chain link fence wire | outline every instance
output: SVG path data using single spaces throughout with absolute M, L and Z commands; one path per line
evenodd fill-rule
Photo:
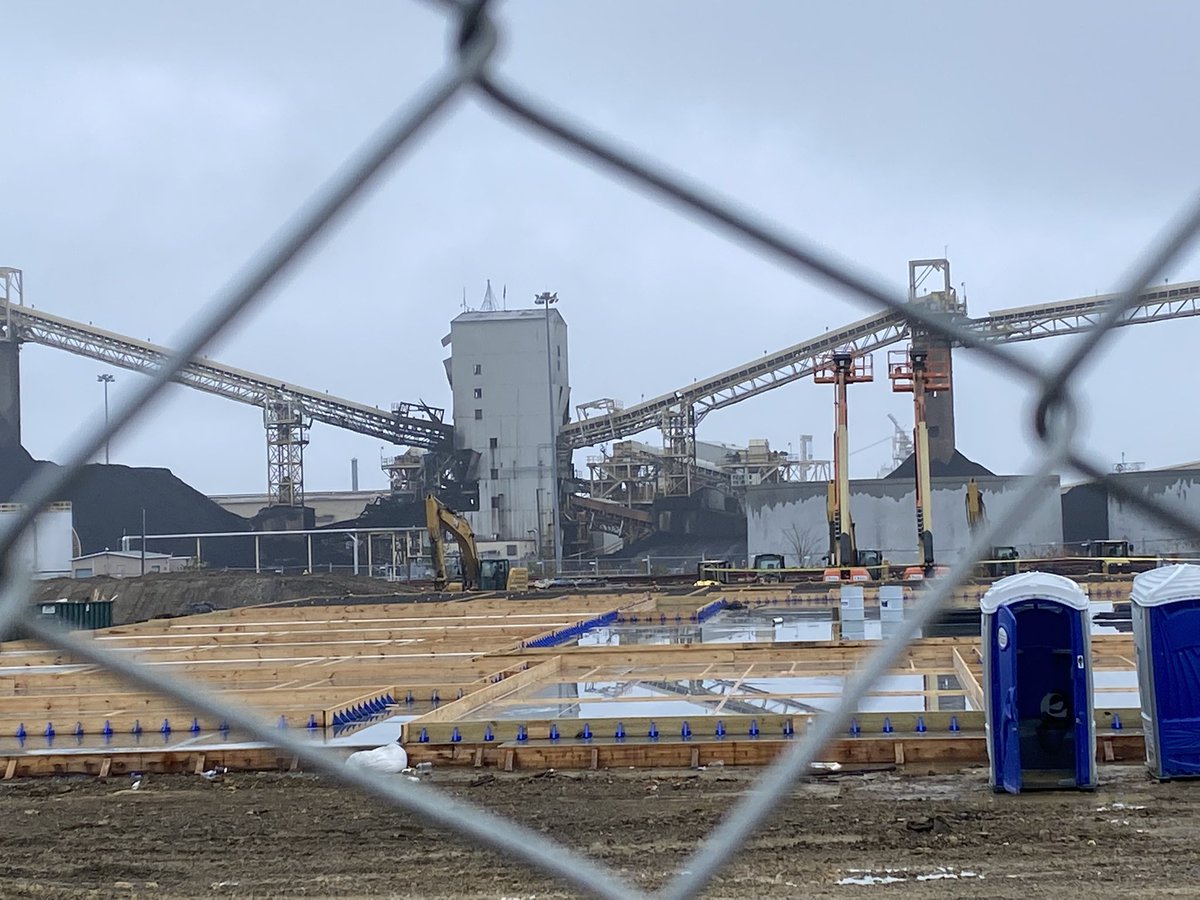
M 107 425 L 81 431 L 60 469 L 43 469 L 25 485 L 17 499 L 27 506 L 0 530 L 0 637 L 32 637 L 95 664 L 143 688 L 167 695 L 299 758 L 306 767 L 556 877 L 585 894 L 628 899 L 647 895 L 612 871 L 541 835 L 423 784 L 399 780 L 382 782 L 344 764 L 341 756 L 282 731 L 256 713 L 62 629 L 33 615 L 33 573 L 19 569 L 14 548 L 40 509 L 60 495 L 79 474 L 83 465 L 138 415 L 174 375 L 269 291 L 273 284 L 322 238 L 418 136 L 427 132 L 454 99 L 472 92 L 534 137 L 540 137 L 636 189 L 652 195 L 766 257 L 871 307 L 899 312 L 913 327 L 978 351 L 1015 380 L 1025 382 L 1037 402 L 1033 428 L 1041 445 L 1037 470 L 1020 481 L 1012 509 L 977 532 L 960 560 L 917 602 L 900 631 L 880 644 L 848 683 L 836 708 L 818 717 L 806 733 L 773 763 L 657 895 L 666 898 L 695 897 L 741 847 L 850 719 L 861 700 L 995 544 L 1003 543 L 1040 498 L 1042 477 L 1071 470 L 1104 484 L 1110 493 L 1198 541 L 1200 522 L 1126 488 L 1076 443 L 1077 409 L 1072 387 L 1079 369 L 1135 304 L 1137 295 L 1194 244 L 1200 227 L 1200 198 L 1135 262 L 1119 296 L 1056 368 L 1042 368 L 963 328 L 948 315 L 914 305 L 831 254 L 642 156 L 510 86 L 491 66 L 498 37 L 490 0 L 427 0 L 446 14 L 455 40 L 442 70 L 400 108 L 193 320 L 176 342 L 177 352 L 112 413 Z

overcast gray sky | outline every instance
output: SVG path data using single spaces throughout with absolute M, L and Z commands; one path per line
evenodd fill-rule
M 496 10 L 504 38 L 499 68 L 530 91 L 905 289 L 907 259 L 947 254 L 973 313 L 1113 290 L 1135 257 L 1200 187 L 1193 61 L 1200 7 L 1190 3 L 868 3 L 564 2 L 513 0 Z M 447 25 L 431 5 L 399 2 L 5 2 L 5 138 L 0 147 L 0 264 L 25 269 L 27 301 L 42 309 L 164 344 L 394 106 L 404 102 L 446 59 Z M 449 406 L 440 342 L 466 294 L 477 305 L 488 277 L 516 304 L 555 289 L 570 328 L 573 400 L 610 396 L 632 404 L 863 316 L 870 310 L 783 270 L 542 143 L 473 99 L 458 103 L 331 239 L 210 355 L 229 363 L 382 407 L 399 399 Z M 1190 412 L 1200 319 L 1125 329 L 1086 374 L 1087 440 L 1103 458 L 1166 465 L 1200 458 Z M 165 466 L 207 493 L 263 490 L 266 464 L 260 412 L 178 386 L 113 447 L 114 462 Z M 959 449 L 999 473 L 1022 471 L 1031 459 L 1028 394 L 965 351 L 957 355 Z M 50 459 L 101 406 L 100 364 L 29 344 L 22 352 L 25 446 Z M 735 442 L 762 436 L 781 448 L 811 432 L 818 457 L 830 455 L 831 391 L 803 382 L 708 416 L 700 437 Z M 308 490 L 348 488 L 350 456 L 359 456 L 364 486 L 384 486 L 377 441 L 316 425 L 306 457 Z M 852 449 L 891 435 L 888 411 L 907 423 L 911 404 L 883 381 L 853 390 Z M 886 443 L 853 456 L 855 477 L 873 476 L 890 452 Z M 1022 345 L 1020 353 L 1045 361 L 1066 351 L 1065 338 Z M 1172 280 L 1200 280 L 1200 256 L 1194 253 L 1169 273 Z M 138 376 L 116 370 L 115 392 L 127 390 Z

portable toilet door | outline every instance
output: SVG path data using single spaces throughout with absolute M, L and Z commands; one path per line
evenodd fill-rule
M 995 790 L 1016 793 L 1031 789 L 1091 789 L 1096 786 L 1095 737 L 1090 652 L 1088 596 L 1074 581 L 1051 573 L 1027 572 L 997 580 L 981 599 L 985 718 L 991 785 Z
M 1200 777 L 1200 565 L 1182 564 L 1162 567 L 1139 574 L 1134 579 L 1131 597 L 1131 608 L 1147 765 L 1156 778 Z

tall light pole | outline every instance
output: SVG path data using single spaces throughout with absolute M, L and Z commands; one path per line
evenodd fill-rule
M 559 301 L 556 293 L 544 292 L 535 296 L 534 304 L 544 306 L 545 313 L 548 389 L 552 481 L 552 519 L 551 526 L 555 563 L 555 576 L 561 575 L 562 567 L 561 526 L 559 503 L 560 487 L 559 483 L 557 437 L 556 408 L 554 393 L 554 360 L 551 348 L 550 317 L 550 306 Z
M 97 376 L 97 381 L 103 383 L 104 395 L 105 425 L 106 429 L 109 423 L 109 413 L 108 390 L 109 384 L 115 381 L 115 376 L 106 373 Z M 105 447 L 105 465 L 109 464 L 109 444 L 106 438 Z

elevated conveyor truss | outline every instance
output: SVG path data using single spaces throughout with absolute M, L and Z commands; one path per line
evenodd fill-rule
M 889 311 L 868 317 L 664 395 L 621 409 L 568 424 L 559 433 L 565 448 L 576 449 L 633 436 L 654 427 L 660 427 L 665 418 L 692 407 L 696 423 L 710 412 L 813 375 L 821 358 L 836 349 L 848 350 L 857 356 L 909 339 L 909 325 L 901 314 Z M 1094 325 L 1117 294 L 1103 295 L 996 311 L 976 319 L 953 315 L 953 321 L 991 341 L 1016 342 L 1081 332 Z M 1200 315 L 1200 280 L 1165 285 L 1142 293 L 1139 304 L 1124 314 L 1121 326 Z
M 309 419 L 399 445 L 427 449 L 443 448 L 452 438 L 452 426 L 444 421 L 444 410 L 421 404 L 395 403 L 390 411 L 362 404 L 206 359 L 192 361 L 175 380 L 198 390 L 265 409 L 272 403 L 287 401 L 298 404 Z M 24 306 L 1 301 L 0 320 L 7 320 L 17 340 L 52 347 L 134 371 L 147 372 L 159 366 L 172 352 L 167 348 Z

